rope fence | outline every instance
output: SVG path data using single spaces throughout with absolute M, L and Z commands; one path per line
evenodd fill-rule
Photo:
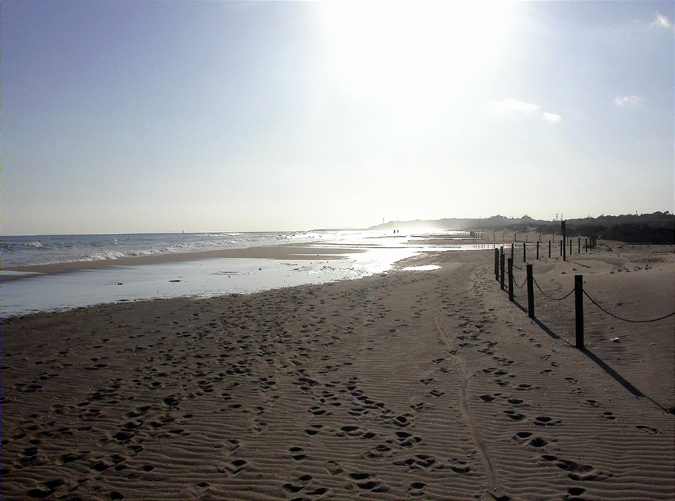
M 561 297 L 557 298 L 551 296 L 544 291 L 536 280 L 536 278 L 533 278 L 534 283 L 537 288 L 545 298 L 546 298 L 553 301 L 561 301 L 572 295 L 574 293 L 574 289 L 571 290 L 566 294 Z
M 522 288 L 526 285 L 527 281 L 527 277 L 525 277 L 522 282 L 523 283 L 517 284 L 519 283 L 515 282 L 515 286 L 518 288 Z
M 602 311 L 608 315 L 614 318 L 625 322 L 634 323 L 650 323 L 660 321 L 668 318 L 675 315 L 675 311 L 665 315 L 656 318 L 648 319 L 643 319 L 639 320 L 635 319 L 629 319 L 618 315 L 609 311 L 604 307 L 596 300 L 585 290 L 583 290 L 583 293 L 589 300 L 592 303 Z
M 585 349 L 584 336 L 584 327 L 583 300 L 584 296 L 596 307 L 604 313 L 615 319 L 630 323 L 651 323 L 661 321 L 675 316 L 675 311 L 651 319 L 630 319 L 617 314 L 610 311 L 594 298 L 583 286 L 583 275 L 574 275 L 574 288 L 560 297 L 555 297 L 545 291 L 534 277 L 533 264 L 526 264 L 526 275 L 522 283 L 514 281 L 513 268 L 523 270 L 514 264 L 512 244 L 511 255 L 508 259 L 508 266 L 505 266 L 505 258 L 504 247 L 495 250 L 495 277 L 500 284 L 502 290 L 506 290 L 505 285 L 505 275 L 508 274 L 508 292 L 510 301 L 514 301 L 514 287 L 519 288 L 527 287 L 527 311 L 530 318 L 535 319 L 534 288 L 538 289 L 539 293 L 548 300 L 557 302 L 565 300 L 574 294 L 575 298 L 575 324 L 576 348 Z

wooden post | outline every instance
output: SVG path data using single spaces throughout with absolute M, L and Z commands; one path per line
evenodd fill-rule
M 581 239 L 582 238 L 578 237 L 578 254 L 582 253 L 581 252 Z
M 511 245 L 511 250 L 510 257 L 513 258 L 514 256 L 514 242 L 512 242 Z
M 523 242 L 523 261 L 525 264 L 526 260 L 526 242 Z
M 551 256 L 551 240 L 549 240 L 548 243 L 548 257 L 550 260 Z
M 508 286 L 509 300 L 512 301 L 514 300 L 513 281 L 513 259 L 509 257 L 508 262 Z
M 570 238 L 569 243 L 569 253 L 570 257 L 572 255 L 573 247 L 573 242 Z
M 566 223 L 565 221 L 561 221 L 562 243 L 562 253 L 563 261 L 566 261 L 567 254 L 566 253 L 567 236 L 566 231 Z
M 583 275 L 575 275 L 575 321 L 576 347 L 579 349 L 584 349 L 584 329 L 583 306 Z
M 533 285 L 533 268 L 532 264 L 527 264 L 526 268 L 527 276 L 526 280 L 527 282 L 528 308 L 528 316 L 531 318 L 535 318 L 534 294 Z
M 563 240 L 561 239 L 559 243 L 560 256 L 562 257 L 563 255 Z
M 539 260 L 539 253 L 540 241 L 537 241 L 536 244 L 536 260 Z
M 494 262 L 495 276 L 497 281 L 499 281 L 499 251 L 496 247 L 494 250 Z
M 504 290 L 505 286 L 505 255 L 503 251 L 503 246 L 500 255 L 500 285 L 502 290 Z

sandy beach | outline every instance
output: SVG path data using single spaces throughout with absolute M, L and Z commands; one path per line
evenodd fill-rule
M 166 500 L 383 499 L 517 500 L 554 499 L 669 500 L 675 498 L 675 370 L 674 317 L 655 323 L 631 324 L 608 317 L 587 302 L 587 353 L 574 348 L 573 298 L 553 303 L 537 293 L 537 322 L 526 317 L 524 289 L 517 288 L 515 305 L 498 286 L 493 272 L 493 251 L 425 253 L 398 266 L 438 264 L 436 271 L 394 271 L 362 279 L 203 299 L 171 299 L 106 305 L 9 319 L 3 324 L 3 379 L 2 498 Z M 564 295 L 573 285 L 573 275 L 582 272 L 590 294 L 613 312 L 638 320 L 673 311 L 675 259 L 672 248 L 608 244 L 589 255 L 534 263 L 536 280 L 551 297 Z M 515 270 L 518 285 L 525 274 Z

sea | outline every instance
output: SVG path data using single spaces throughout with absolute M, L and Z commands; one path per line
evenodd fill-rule
M 298 232 L 233 232 L 187 233 L 127 234 L 6 236 L 0 236 L 0 259 L 2 269 L 30 265 L 85 261 L 114 260 L 119 258 L 212 250 L 314 242 L 336 238 L 343 239 L 351 233 L 355 236 L 363 232 L 307 231 Z
M 396 262 L 427 250 L 445 250 L 478 247 L 463 245 L 439 247 L 425 244 L 433 232 L 425 231 L 403 235 L 381 230 L 311 230 L 311 231 L 176 233 L 150 234 L 64 235 L 0 236 L 0 318 L 46 311 L 55 311 L 106 303 L 177 297 L 209 297 L 222 294 L 249 293 L 275 288 L 359 278 L 390 271 Z M 18 275 L 10 269 L 25 266 L 75 262 L 114 261 L 123 258 L 228 249 L 285 245 L 337 248 L 349 251 L 335 259 L 320 255 L 315 259 L 284 260 L 243 258 L 215 258 L 107 267 L 53 274 L 21 273 L 21 279 L 7 280 Z M 442 236 L 460 238 L 464 232 L 445 232 Z

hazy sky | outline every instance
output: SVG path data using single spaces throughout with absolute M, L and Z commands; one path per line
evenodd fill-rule
M 548 219 L 561 211 L 566 217 L 674 209 L 674 10 L 672 2 L 522 3 L 326 3 L 108 0 L 1 0 L 2 159 L 0 233 L 79 233 L 298 229 L 373 225 L 387 219 L 529 215 Z

